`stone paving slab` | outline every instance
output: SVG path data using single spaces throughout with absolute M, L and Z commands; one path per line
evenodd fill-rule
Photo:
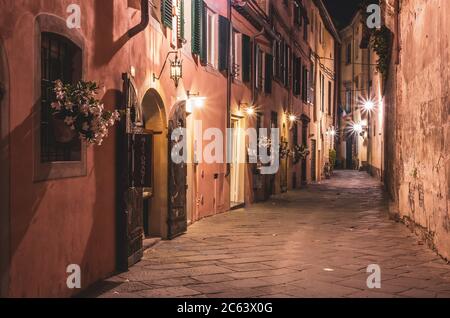
M 381 185 L 364 173 L 352 171 L 338 171 L 333 179 L 316 185 L 275 197 L 270 201 L 205 219 L 190 227 L 188 233 L 172 241 L 163 241 L 145 252 L 144 259 L 129 271 L 104 281 L 87 294 L 93 297 L 120 298 L 137 297 L 249 298 L 264 297 L 341 297 L 364 298 L 409 297 L 450 297 L 450 266 L 426 246 L 403 225 L 389 219 L 386 203 Z M 372 263 L 381 267 L 381 289 L 369 289 L 366 282 L 368 277 L 367 268 Z

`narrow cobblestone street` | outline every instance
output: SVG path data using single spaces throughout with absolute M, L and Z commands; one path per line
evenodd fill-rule
M 146 252 L 143 260 L 128 272 L 109 279 L 99 285 L 89 296 L 110 297 L 212 297 L 216 298 L 257 297 L 450 297 L 450 267 L 404 226 L 389 219 L 381 185 L 364 173 L 349 171 L 338 171 L 332 180 L 284 195 L 276 196 L 269 202 L 205 219 L 190 227 L 187 234 L 172 241 L 161 242 Z M 368 289 L 366 268 L 371 264 L 377 264 L 381 267 L 382 284 L 381 289 Z

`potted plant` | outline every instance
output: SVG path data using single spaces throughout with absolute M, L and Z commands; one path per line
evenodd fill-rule
M 293 163 L 296 164 L 300 162 L 300 160 L 305 160 L 310 153 L 310 152 L 306 145 L 297 145 L 299 144 L 295 145 L 292 151 Z
M 281 159 L 287 159 L 290 153 L 290 149 L 288 149 L 288 143 L 284 141 L 282 141 L 280 145 L 280 147 L 279 154 Z
M 55 133 L 55 138 L 60 142 L 69 142 L 77 136 L 82 140 L 94 145 L 101 145 L 105 137 L 108 137 L 108 129 L 121 119 L 118 111 L 106 111 L 103 104 L 96 98 L 99 87 L 96 82 L 87 82 L 81 81 L 75 84 L 64 84 L 59 80 L 55 81 L 54 91 L 56 95 L 56 100 L 51 105 L 51 109 L 54 120 L 53 125 Z
M 334 149 L 330 149 L 329 152 L 329 160 L 331 172 L 332 174 L 335 168 L 336 168 L 337 154 L 336 150 Z

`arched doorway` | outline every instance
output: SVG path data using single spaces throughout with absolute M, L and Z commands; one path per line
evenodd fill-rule
M 9 174 L 10 172 L 9 151 L 9 74 L 7 61 L 1 40 L 0 41 L 0 177 L 0 262 L 0 297 L 5 297 L 8 295 L 9 281 L 9 273 L 10 251 L 9 245 L 10 239 L 9 219 L 10 217 L 10 204 L 9 200 L 10 196 L 10 179 Z
M 168 226 L 167 222 L 168 216 L 168 205 L 169 201 L 168 194 L 168 177 L 169 165 L 168 156 L 169 152 L 168 129 L 168 123 L 165 108 L 161 97 L 157 91 L 153 89 L 149 89 L 144 96 L 142 102 L 143 122 L 145 130 L 149 132 L 151 136 L 151 155 L 152 193 L 148 196 L 144 202 L 144 224 L 145 234 L 150 237 L 160 237 L 164 239 L 168 238 Z

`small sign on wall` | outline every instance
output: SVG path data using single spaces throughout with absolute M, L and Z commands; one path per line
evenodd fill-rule
M 148 134 L 139 134 L 135 135 L 134 148 L 134 186 L 138 188 L 151 188 L 152 186 L 152 135 Z

